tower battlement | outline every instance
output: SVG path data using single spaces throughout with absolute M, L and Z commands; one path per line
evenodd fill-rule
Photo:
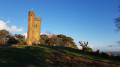
M 29 11 L 29 15 L 31 15 L 35 16 L 35 12 L 33 11 Z
M 39 17 L 35 18 L 36 21 L 41 21 L 41 18 L 37 18 Z

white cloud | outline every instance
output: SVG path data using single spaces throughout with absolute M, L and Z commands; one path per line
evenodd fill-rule
M 116 44 L 120 44 L 120 40 L 116 40 L 115 42 Z
M 115 47 L 115 45 L 109 45 L 106 47 Z
M 5 29 L 11 32 L 22 32 L 24 30 L 20 28 L 18 28 L 15 26 L 8 27 L 6 23 L 4 21 L 0 20 L 0 30 Z M 9 22 L 11 21 L 6 21 Z
M 115 44 L 111 45 L 106 46 L 108 47 L 116 47 L 120 46 L 120 40 L 115 40 Z
M 27 37 L 27 33 L 23 33 L 23 35 L 25 36 L 25 40 Z
M 93 46 L 89 46 L 91 45 L 87 46 L 93 49 L 95 47 Z
M 10 20 L 7 20 L 6 23 L 10 23 Z

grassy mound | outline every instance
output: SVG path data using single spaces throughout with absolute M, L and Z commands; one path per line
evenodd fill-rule
M 16 47 L 12 47 L 0 48 L 0 67 L 89 67 L 87 66 L 92 67 L 116 67 L 120 66 L 120 61 L 112 60 L 100 57 L 95 56 L 83 51 L 71 48 L 66 47 L 50 46 L 38 45 L 40 46 L 26 46 Z

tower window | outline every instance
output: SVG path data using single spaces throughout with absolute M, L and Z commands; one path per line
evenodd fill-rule
M 34 24 L 34 28 L 37 28 L 37 24 Z

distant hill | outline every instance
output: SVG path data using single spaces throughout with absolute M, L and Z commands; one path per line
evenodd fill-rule
M 120 65 L 120 61 L 114 60 L 112 60 L 96 56 L 92 55 L 87 52 L 85 52 L 81 50 L 71 48 L 67 47 L 53 46 L 37 45 L 39 46 L 29 46 L 13 47 L 6 47 L 0 48 L 0 67 L 119 67 Z
M 119 57 L 120 55 L 120 51 L 101 51 L 107 53 L 108 53 L 108 52 L 112 54 L 112 55 L 117 54 Z

